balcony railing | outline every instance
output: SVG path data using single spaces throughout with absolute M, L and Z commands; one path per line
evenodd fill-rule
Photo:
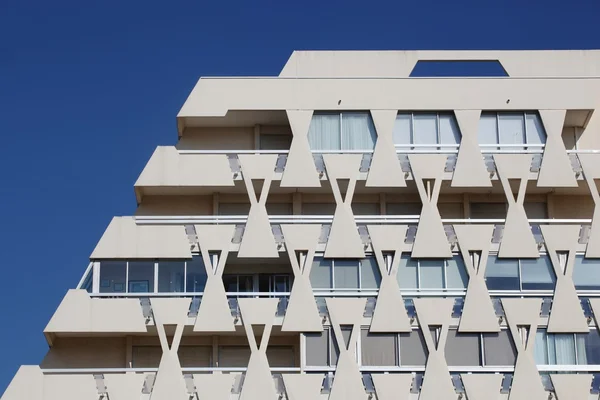
M 158 368 L 64 368 L 60 369 L 42 369 L 42 373 L 46 375 L 92 375 L 100 399 L 110 396 L 111 391 L 105 381 L 105 375 L 124 374 L 141 374 L 145 375 L 142 393 L 146 395 L 151 394 L 155 383 Z M 515 369 L 513 366 L 499 367 L 466 366 L 448 366 L 456 394 L 465 394 L 461 374 L 499 374 L 503 376 L 501 387 L 497 389 L 499 393 L 506 394 L 510 392 Z M 539 376 L 545 390 L 550 393 L 555 393 L 550 377 L 551 373 L 569 374 L 582 373 L 589 373 L 594 376 L 589 389 L 591 394 L 598 395 L 600 391 L 600 365 L 538 365 Z M 219 368 L 215 367 L 195 368 L 183 367 L 182 374 L 186 385 L 186 389 L 191 398 L 195 398 L 202 389 L 195 386 L 194 375 L 211 374 L 231 374 L 235 375 L 231 391 L 231 395 L 239 395 L 243 388 L 247 368 Z M 375 390 L 372 375 L 393 372 L 402 372 L 412 374 L 411 393 L 418 394 L 422 388 L 425 366 L 403 366 L 387 367 L 359 367 L 362 377 L 363 386 L 366 394 L 374 394 Z M 321 374 L 323 378 L 321 389 L 321 394 L 330 394 L 335 377 L 335 367 L 305 367 L 303 373 L 310 374 Z M 284 368 L 271 368 L 271 372 L 275 391 L 282 399 L 286 394 L 286 389 L 282 374 L 301 374 L 301 368 Z

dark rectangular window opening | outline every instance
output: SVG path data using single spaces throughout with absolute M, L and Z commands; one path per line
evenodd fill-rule
M 410 77 L 508 77 L 508 74 L 502 65 L 498 60 L 419 60 L 411 72 Z

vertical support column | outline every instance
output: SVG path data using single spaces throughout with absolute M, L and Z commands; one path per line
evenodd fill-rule
M 499 177 L 508 203 L 508 207 L 503 236 L 499 250 L 499 257 L 508 258 L 539 258 L 539 253 L 535 239 L 531 230 L 523 204 L 531 167 L 532 157 L 528 154 L 495 154 L 494 158 Z M 517 198 L 514 197 L 510 184 L 510 179 L 516 179 L 519 183 Z
M 421 391 L 419 398 L 421 400 L 429 400 L 450 399 L 456 396 L 447 363 L 445 357 L 445 347 L 454 303 L 454 299 L 430 298 L 413 299 L 418 321 L 427 347 L 428 353 Z M 435 333 L 431 331 L 433 328 L 440 329 L 437 333 L 438 337 L 434 337 Z
M 287 251 L 294 275 L 294 280 L 288 305 L 282 327 L 282 331 L 309 332 L 321 332 L 323 328 L 309 278 L 316 249 L 321 231 L 321 225 L 281 225 Z M 304 252 L 306 255 L 301 262 L 298 258 L 297 252 Z
M 537 369 L 534 357 L 535 341 L 540 314 L 542 299 L 529 298 L 521 299 L 503 298 L 502 303 L 506 316 L 506 318 L 517 353 L 517 357 L 511 391 L 509 395 L 509 400 L 547 400 L 547 394 L 544 390 L 539 372 Z

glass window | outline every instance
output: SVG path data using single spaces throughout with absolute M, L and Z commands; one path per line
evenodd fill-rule
M 446 260 L 447 267 L 446 271 L 447 283 L 447 288 L 452 289 L 463 289 L 467 287 L 468 281 L 468 277 L 464 262 L 461 255 L 454 255 L 452 259 Z
M 311 150 L 341 150 L 341 137 L 340 132 L 341 126 L 340 115 L 337 113 L 314 113 L 310 124 L 308 137 Z
M 212 367 L 212 346 L 185 345 L 179 347 L 178 354 L 181 366 L 185 368 Z
M 488 289 L 489 290 L 520 290 L 518 261 L 514 259 L 501 259 L 494 255 L 489 255 L 487 263 L 485 277 Z
M 289 150 L 293 136 L 290 134 L 260 134 L 260 150 Z
M 218 214 L 226 216 L 248 215 L 250 210 L 250 203 L 218 203 Z
M 577 348 L 578 364 L 583 365 L 600 365 L 600 335 L 598 329 L 590 329 L 589 334 L 577 334 Z
M 334 261 L 334 280 L 335 278 L 334 287 L 337 289 L 359 289 L 359 260 L 344 260 L 340 259 Z
M 336 203 L 302 203 L 302 215 L 334 215 L 336 207 Z
M 345 343 L 338 343 L 334 333 L 333 329 L 329 329 L 331 341 L 334 345 L 329 348 L 333 347 L 331 357 L 331 366 L 337 365 L 338 360 L 340 352 L 340 346 L 346 346 L 349 342 L 352 330 L 352 326 L 346 326 L 342 325 L 340 327 L 343 339 Z
M 223 275 L 222 279 L 224 284 L 225 291 L 229 293 L 230 292 L 238 292 L 238 279 L 237 275 Z
M 521 284 L 523 290 L 551 290 L 555 288 L 556 278 L 551 261 L 548 255 L 543 255 L 537 259 L 520 259 L 521 269 Z
M 254 290 L 254 277 L 251 275 L 239 275 L 238 278 L 238 291 L 241 292 L 253 292 Z
M 534 358 L 537 365 L 549 365 L 548 358 L 548 338 L 546 332 L 546 330 L 542 329 L 538 329 L 536 332 L 534 354 Z
M 575 339 L 573 334 L 547 334 L 548 352 L 548 363 L 552 365 L 576 365 L 575 350 Z
M 328 342 L 328 332 L 326 329 L 324 332 L 314 333 L 305 333 L 306 359 L 306 366 L 328 366 L 328 355 L 329 351 Z
M 292 215 L 293 213 L 293 207 L 291 203 L 273 203 L 267 202 L 266 204 L 266 208 L 268 215 Z
M 81 289 L 83 289 L 90 293 L 93 291 L 93 268 L 90 268 L 81 286 Z
M 127 262 L 123 261 L 102 261 L 100 264 L 100 287 L 99 289 L 100 293 L 123 293 L 127 290 L 125 286 Z
M 132 368 L 158 368 L 160 363 L 161 358 L 163 354 L 162 350 L 160 346 L 132 346 Z
M 206 270 L 205 265 L 201 256 L 193 256 L 192 261 L 187 261 L 186 284 L 186 292 L 192 293 L 195 292 L 203 292 L 207 281 L 207 274 Z
M 375 289 L 379 288 L 381 281 L 381 276 L 379 268 L 375 257 L 373 256 L 361 260 L 361 289 Z
M 547 210 L 546 203 L 540 202 L 524 202 L 524 208 L 528 219 L 547 219 Z
M 497 121 L 496 117 L 496 113 L 482 113 L 480 118 L 478 130 L 478 140 L 480 144 L 497 144 L 498 142 Z
M 600 290 L 600 260 L 596 259 L 586 258 L 582 255 L 577 255 L 575 261 L 573 276 L 574 283 L 577 290 Z
M 546 135 L 541 119 L 538 114 L 534 113 L 526 113 L 526 135 L 527 143 L 532 144 L 542 144 L 546 142 Z
M 409 333 L 399 333 L 400 349 L 400 364 L 403 366 L 424 366 L 428 355 L 423 335 L 422 336 L 421 330 L 414 330 Z
M 508 330 L 503 330 L 497 333 L 484 333 L 483 337 L 484 348 L 485 366 L 514 366 L 516 361 L 516 350 L 512 339 Z
M 525 143 L 524 120 L 524 115 L 521 113 L 498 113 L 499 142 L 501 144 L 521 144 Z M 516 149 L 513 147 L 509 147 L 506 149 Z
M 266 348 L 266 354 L 268 361 L 269 367 L 274 368 L 278 368 L 295 367 L 295 361 L 294 346 L 289 346 L 271 345 Z
M 418 202 L 419 203 L 386 203 L 386 215 L 421 215 L 422 203 Z
M 397 276 L 398 284 L 401 289 L 418 289 L 417 265 L 417 261 L 413 260 L 407 255 L 402 255 L 400 262 Z
M 366 329 L 361 329 L 361 357 L 363 366 L 398 366 L 397 353 L 397 334 L 383 333 L 371 333 Z
M 225 368 L 246 368 L 249 363 L 251 351 L 249 346 L 218 346 L 218 358 L 219 362 L 217 366 Z
M 399 113 L 396 118 L 395 124 L 393 130 L 393 139 L 395 145 L 404 145 L 412 143 L 412 117 L 410 113 Z
M 437 122 L 437 114 L 432 114 L 418 113 L 413 116 L 414 125 L 413 144 L 435 144 L 439 143 L 437 133 L 438 129 Z
M 351 204 L 352 210 L 354 215 L 380 215 L 379 207 L 379 203 L 353 203 Z
M 419 287 L 421 289 L 440 289 L 444 288 L 444 260 L 440 259 L 435 259 L 431 260 L 423 259 L 419 261 L 419 278 L 420 276 Z
M 313 289 L 328 289 L 332 288 L 332 279 L 331 272 L 332 264 L 331 260 L 327 260 L 321 257 L 315 257 L 311 268 L 310 275 L 310 279 L 311 285 Z
M 129 271 L 128 272 L 128 289 L 129 293 L 145 293 L 154 292 L 154 277 L 155 263 L 148 261 L 130 261 L 128 264 Z
M 476 333 L 458 333 L 456 329 L 449 329 L 445 349 L 445 356 L 448 366 L 476 366 L 481 365 L 480 356 L 480 335 Z
M 483 203 L 470 203 L 470 218 L 477 219 L 505 219 L 507 214 L 507 203 L 491 203 L 485 202 Z
M 185 262 L 181 261 L 160 261 L 158 267 L 158 292 L 183 292 L 184 288 Z
M 347 150 L 373 150 L 377 136 L 373 122 L 369 112 L 342 112 L 342 149 Z
M 459 128 L 455 118 L 453 114 L 440 114 L 439 117 L 440 141 L 441 144 L 460 144 L 461 136 Z M 446 149 L 455 149 L 457 146 L 451 146 Z

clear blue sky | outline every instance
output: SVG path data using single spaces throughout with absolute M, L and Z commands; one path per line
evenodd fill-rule
M 156 145 L 174 144 L 177 138 L 175 116 L 200 75 L 277 75 L 293 49 L 578 49 L 600 48 L 600 0 L 506 0 L 450 1 L 446 0 L 344 1 L 151 1 L 0 0 L 0 394 L 4 390 L 21 364 L 39 364 L 48 348 L 42 331 L 68 288 L 75 287 L 88 263 L 88 257 L 113 215 L 132 215 L 136 205 L 132 186 Z

